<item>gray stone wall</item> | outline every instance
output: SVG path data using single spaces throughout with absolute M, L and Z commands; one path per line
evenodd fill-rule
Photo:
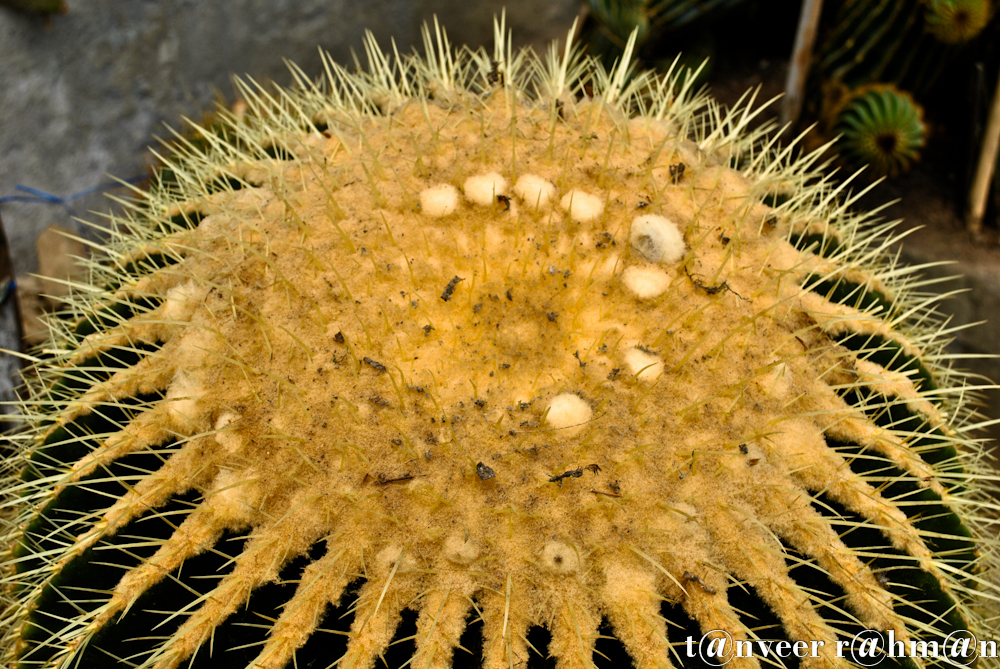
M 167 136 L 164 122 L 178 128 L 181 116 L 200 117 L 218 93 L 232 101 L 231 73 L 287 84 L 291 80 L 281 58 L 293 60 L 309 74 L 321 73 L 317 46 L 326 49 L 341 63 L 350 63 L 352 47 L 363 59 L 362 36 L 368 27 L 385 47 L 393 36 L 403 52 L 420 43 L 420 25 L 436 13 L 455 43 L 492 44 L 492 19 L 505 6 L 516 43 L 541 45 L 565 33 L 582 4 L 575 0 L 68 0 L 69 13 L 47 19 L 0 7 L 0 197 L 16 195 L 15 186 L 24 185 L 64 197 L 109 181 L 105 175 L 127 178 L 142 174 L 152 158 L 145 148 L 154 144 L 153 135 Z M 17 275 L 36 270 L 35 237 L 54 222 L 87 231 L 60 205 L 8 202 L 0 205 Z M 88 210 L 107 210 L 107 198 L 92 194 L 71 202 L 73 211 L 94 221 Z

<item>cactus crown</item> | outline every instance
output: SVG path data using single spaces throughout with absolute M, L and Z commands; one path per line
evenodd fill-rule
M 480 657 L 484 667 L 506 667 L 551 654 L 561 667 L 588 667 L 619 651 L 641 668 L 687 663 L 676 647 L 686 635 L 724 629 L 735 638 L 825 641 L 811 665 L 847 666 L 835 644 L 864 628 L 894 631 L 897 639 L 933 639 L 960 629 L 982 634 L 995 624 L 997 589 L 986 572 L 998 561 L 985 501 L 994 485 L 981 444 L 971 438 L 974 390 L 943 349 L 950 332 L 914 270 L 895 265 L 890 224 L 854 211 L 847 187 L 817 173 L 820 152 L 800 156 L 751 128 L 753 95 L 729 111 L 693 90 L 689 73 L 631 73 L 628 55 L 610 71 L 571 48 L 513 52 L 501 20 L 493 52 L 451 49 L 443 29 L 425 30 L 426 56 L 386 55 L 367 37 L 368 70 L 350 73 L 326 58 L 326 79 L 316 85 L 295 68 L 298 90 L 273 92 L 240 82 L 248 108 L 180 146 L 149 193 L 137 192 L 68 316 L 52 320 L 52 341 L 34 365 L 17 456 L 5 463 L 4 659 L 17 667 L 136 666 L 307 666 L 310 661 L 364 668 L 398 651 L 416 667 L 443 667 Z
M 961 43 L 969 41 L 978 35 L 990 20 L 991 12 L 991 3 L 987 0 L 927 0 L 926 16 L 927 28 L 935 37 L 946 43 Z
M 836 118 L 835 131 L 842 136 L 841 146 L 845 157 L 854 164 L 869 165 L 876 174 L 894 176 L 909 169 L 912 163 L 919 159 L 919 152 L 924 146 L 926 133 L 922 109 L 909 94 L 891 85 L 869 85 L 852 92 L 842 104 Z

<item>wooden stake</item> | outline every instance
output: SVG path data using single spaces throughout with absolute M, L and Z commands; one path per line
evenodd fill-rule
M 968 231 L 974 235 L 981 233 L 983 218 L 985 214 L 992 176 L 997 162 L 998 150 L 1000 150 L 1000 77 L 994 93 L 980 155 L 969 198 L 966 222 Z
M 801 112 L 805 86 L 822 9 L 822 0 L 803 0 L 792 56 L 790 62 L 780 116 L 782 124 L 794 123 Z

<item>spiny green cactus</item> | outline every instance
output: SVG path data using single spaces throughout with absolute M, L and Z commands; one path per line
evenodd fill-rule
M 905 170 L 905 163 L 918 159 L 924 140 L 922 109 L 917 100 L 925 100 L 934 85 L 967 43 L 980 34 L 989 20 L 991 9 L 989 0 L 846 0 L 837 6 L 829 26 L 816 52 L 809 93 L 812 114 L 828 129 L 846 133 L 837 150 L 855 167 L 870 165 L 874 175 L 893 175 Z M 870 128 L 876 116 L 881 116 L 884 126 L 894 128 L 906 152 L 883 152 L 871 144 L 850 127 L 860 122 L 862 127 Z M 867 119 L 858 114 L 859 105 L 873 110 Z M 842 101 L 848 97 L 855 108 L 851 110 Z M 888 111 L 894 107 L 899 111 L 895 116 Z M 850 121 L 842 117 L 845 112 L 854 120 Z
M 738 3 L 743 0 L 588 0 L 588 4 L 596 19 L 617 38 L 621 41 L 621 47 L 626 43 L 634 29 L 637 31 L 637 43 L 641 44 L 646 38 L 651 30 L 667 31 L 676 30 Z
M 990 11 L 990 0 L 846 0 L 837 10 L 828 30 L 817 51 L 814 75 L 824 80 L 842 83 L 852 89 L 877 82 L 894 84 L 919 96 L 927 92 L 959 51 L 961 45 L 978 35 L 986 25 Z
M 961 43 L 969 41 L 978 35 L 986 25 L 990 18 L 991 9 L 989 0 L 926 0 L 927 7 L 926 14 L 927 29 L 938 39 L 947 43 Z
M 622 57 L 623 50 L 634 32 L 635 36 L 634 51 L 646 66 L 666 72 L 682 58 L 695 68 L 704 63 L 714 51 L 714 41 L 710 32 L 702 32 L 700 38 L 692 42 L 685 42 L 682 49 L 677 41 L 682 31 L 688 32 L 733 6 L 740 4 L 743 0 L 587 0 L 593 20 L 584 24 L 585 43 L 588 54 L 602 59 L 605 66 L 611 66 Z M 703 67 L 702 76 L 707 75 L 708 69 Z
M 856 199 L 816 171 L 820 155 L 779 148 L 752 122 L 751 102 L 730 111 L 691 91 L 691 75 L 630 74 L 629 53 L 612 71 L 570 49 L 514 53 L 501 22 L 493 52 L 451 49 L 442 30 L 426 31 L 426 56 L 387 56 L 368 38 L 369 71 L 351 74 L 326 58 L 327 79 L 316 85 L 298 71 L 294 92 L 240 83 L 249 110 L 168 160 L 159 182 L 113 221 L 113 239 L 32 368 L 17 456 L 4 463 L 3 660 L 10 667 L 373 667 L 381 656 L 391 665 L 519 667 L 551 654 L 559 667 L 690 665 L 684 637 L 722 629 L 736 640 L 787 639 L 818 650 L 802 667 L 848 667 L 835 644 L 865 628 L 893 632 L 898 640 L 936 640 L 965 629 L 989 640 L 997 626 L 995 476 L 974 430 L 976 391 L 943 348 L 952 332 L 915 270 L 894 264 L 892 225 L 852 209 Z M 736 657 L 730 666 L 756 669 L 769 660 Z
M 890 85 L 865 87 L 853 93 L 842 106 L 837 116 L 835 132 L 842 136 L 839 145 L 846 159 L 856 165 L 870 165 L 880 175 L 894 176 L 909 169 L 911 163 L 919 159 L 920 151 L 924 145 L 926 134 L 922 108 L 914 102 L 911 96 Z

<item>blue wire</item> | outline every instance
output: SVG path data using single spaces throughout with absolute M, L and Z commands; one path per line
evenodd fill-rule
M 26 195 L 15 195 L 0 197 L 0 204 L 11 202 L 17 202 L 43 204 L 57 204 L 61 206 L 71 215 L 75 216 L 76 212 L 69 203 L 84 196 L 121 187 L 123 183 L 117 181 L 103 183 L 65 197 L 61 197 L 32 187 L 21 185 L 16 185 L 15 190 L 30 194 Z M 133 184 L 142 182 L 149 179 L 149 175 L 139 175 L 124 180 L 124 184 Z

